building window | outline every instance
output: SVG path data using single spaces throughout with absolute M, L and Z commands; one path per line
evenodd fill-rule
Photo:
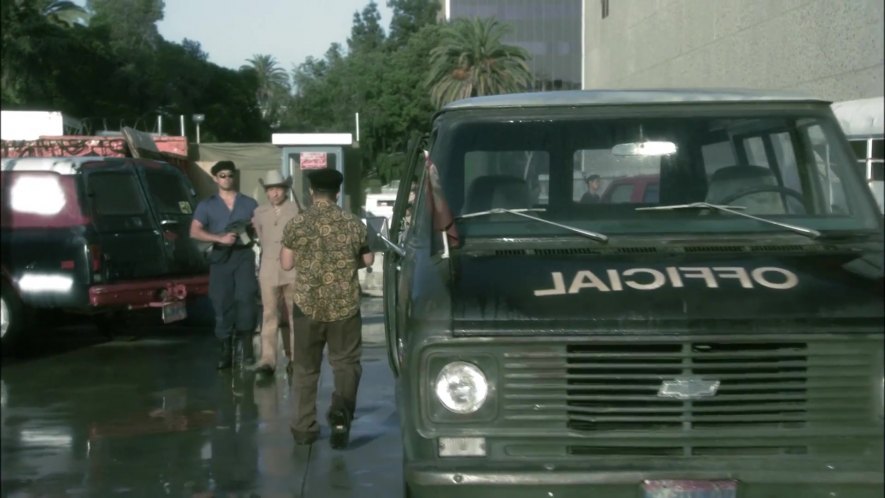
M 600 0 L 601 6 L 601 17 L 604 19 L 608 17 L 609 13 L 609 0 Z

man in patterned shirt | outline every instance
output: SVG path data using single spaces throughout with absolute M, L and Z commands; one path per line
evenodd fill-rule
M 373 265 L 374 255 L 368 248 L 366 227 L 357 217 L 340 209 L 336 204 L 343 178 L 341 173 L 333 169 L 320 169 L 309 175 L 312 206 L 289 221 L 284 230 L 280 260 L 283 270 L 295 268 L 297 275 L 294 294 L 294 315 L 303 316 L 306 323 L 297 325 L 293 344 L 294 380 L 298 403 L 291 430 L 297 444 L 311 444 L 318 438 L 319 430 L 316 415 L 317 384 L 320 372 L 324 346 L 328 345 L 329 362 L 333 370 L 335 387 L 327 417 L 332 433 L 330 443 L 333 448 L 343 448 L 348 444 L 350 426 L 355 408 L 358 385 L 361 374 L 361 336 L 360 291 L 357 269 Z

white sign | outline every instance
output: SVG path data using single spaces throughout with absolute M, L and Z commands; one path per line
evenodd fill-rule
M 327 152 L 301 152 L 299 161 L 301 170 L 310 169 L 322 169 L 327 167 Z
M 27 111 L 4 111 L 0 112 L 0 137 L 4 140 L 36 140 L 43 136 L 64 136 L 63 115 L 59 112 Z

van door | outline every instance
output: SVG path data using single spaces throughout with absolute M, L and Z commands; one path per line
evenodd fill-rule
M 101 264 L 100 277 L 94 279 L 106 283 L 153 277 L 166 273 L 168 269 L 161 233 L 151 211 L 136 170 L 128 160 L 106 161 L 85 163 L 82 168 L 83 187 L 86 200 L 86 210 L 97 233 L 98 245 L 90 248 L 94 254 L 100 254 Z
M 139 163 L 138 170 L 143 182 L 151 208 L 160 226 L 169 271 L 176 275 L 190 275 L 208 272 L 208 265 L 200 249 L 189 236 L 189 230 L 196 202 L 193 188 L 183 173 L 172 165 L 156 162 L 158 163 Z
M 403 257 L 391 249 L 384 253 L 383 270 L 383 289 L 385 328 L 388 347 L 388 360 L 394 376 L 399 376 L 401 360 L 399 355 L 403 347 L 403 326 L 405 303 L 410 295 L 409 289 L 400 286 L 408 286 L 408 279 L 404 279 L 402 273 Z M 420 182 L 423 178 L 424 148 L 427 138 L 414 136 L 408 145 L 409 161 L 400 182 L 396 200 L 394 204 L 389 233 L 392 242 L 404 248 L 407 235 L 412 232 L 417 217 L 415 210 L 417 197 L 421 192 Z

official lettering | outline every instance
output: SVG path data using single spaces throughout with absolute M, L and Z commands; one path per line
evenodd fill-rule
M 742 267 L 679 267 L 671 266 L 663 269 L 647 268 L 631 268 L 623 270 L 608 269 L 601 271 L 581 270 L 570 276 L 560 272 L 551 272 L 551 287 L 533 290 L 535 296 L 550 296 L 572 294 L 583 292 L 618 292 L 627 289 L 649 291 L 665 288 L 682 288 L 695 282 L 711 289 L 739 287 L 745 289 L 764 288 L 776 290 L 787 290 L 796 287 L 799 281 L 797 275 L 789 270 L 777 267 L 761 267 L 750 269 Z

